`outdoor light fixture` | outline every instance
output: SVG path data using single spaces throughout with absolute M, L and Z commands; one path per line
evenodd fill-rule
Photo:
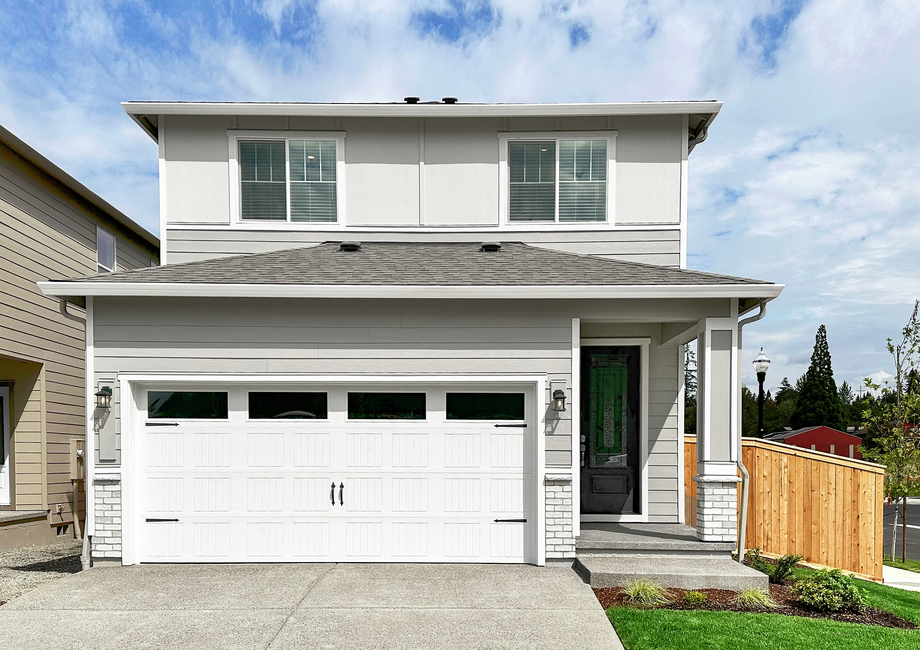
M 96 408 L 107 410 L 111 408 L 112 389 L 108 386 L 103 386 L 95 393 L 96 403 Z
M 769 367 L 771 360 L 765 356 L 763 349 L 762 347 L 758 356 L 753 362 L 754 367 L 755 371 L 758 375 L 763 374 L 765 375 Z
M 770 364 L 770 359 L 765 356 L 762 346 L 758 357 L 752 362 L 757 376 L 759 386 L 758 399 L 758 423 L 757 436 L 761 438 L 764 436 L 763 423 L 764 395 L 764 384 L 766 373 Z
M 565 406 L 565 402 L 566 396 L 564 390 L 558 389 L 554 391 L 552 396 L 553 400 L 553 410 L 559 412 L 563 412 L 566 410 Z

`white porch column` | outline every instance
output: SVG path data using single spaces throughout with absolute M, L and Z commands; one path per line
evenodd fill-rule
M 697 484 L 697 537 L 703 541 L 735 541 L 737 529 L 737 456 L 739 431 L 737 414 L 740 407 L 740 389 L 738 375 L 739 356 L 736 318 L 703 319 L 698 325 L 697 460 L 697 475 L 693 479 Z

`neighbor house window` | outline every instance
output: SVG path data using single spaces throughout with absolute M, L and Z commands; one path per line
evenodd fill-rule
M 508 140 L 508 221 L 513 222 L 606 222 L 607 218 L 608 139 L 582 139 L 549 138 L 537 140 Z
M 115 238 L 112 234 L 100 227 L 97 227 L 97 273 L 111 273 L 115 271 L 116 265 L 116 242 Z
M 337 222 L 337 141 L 321 139 L 289 139 L 238 139 L 238 152 L 240 187 L 240 218 L 247 221 L 314 222 Z

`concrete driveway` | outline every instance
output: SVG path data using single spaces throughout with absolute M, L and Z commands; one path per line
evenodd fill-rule
M 320 649 L 385 648 L 544 648 L 608 650 L 623 648 L 590 588 L 570 569 L 521 566 L 448 565 L 291 564 L 287 565 L 150 565 L 127 567 L 99 567 L 46 584 L 0 607 L 0 635 L 4 647 L 26 650 L 56 647 L 105 649 L 200 648 Z

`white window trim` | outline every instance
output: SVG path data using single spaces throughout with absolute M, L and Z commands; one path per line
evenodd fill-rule
M 346 208 L 345 201 L 345 139 L 346 135 L 344 131 L 326 131 L 228 130 L 230 204 L 231 224 L 249 227 L 261 227 L 272 224 L 288 229 L 292 227 L 323 230 L 334 229 L 345 225 Z M 337 217 L 335 222 L 290 222 L 290 172 L 289 149 L 287 142 L 291 140 L 334 140 L 336 144 L 336 189 Z M 242 220 L 241 215 L 241 191 L 238 155 L 240 140 L 272 140 L 285 142 L 285 176 L 287 211 L 287 221 Z
M 117 268 L 117 239 L 114 233 L 111 232 L 107 229 L 97 225 L 96 240 L 96 246 L 97 274 L 100 267 L 104 269 L 109 273 L 114 273 Z M 99 249 L 99 232 L 104 232 L 112 237 L 113 245 L 113 266 L 110 268 L 102 264 L 100 260 Z
M 568 228 L 579 230 L 615 226 L 615 200 L 616 192 L 615 171 L 617 130 L 607 131 L 570 131 L 499 133 L 499 201 L 500 224 L 504 227 L 533 229 L 537 224 L 549 229 Z M 606 221 L 562 222 L 558 221 L 559 155 L 558 141 L 563 140 L 607 140 L 607 158 Z M 544 141 L 546 140 L 556 141 L 556 182 L 555 220 L 551 222 L 510 222 L 510 196 L 508 150 L 509 142 L 518 141 Z

